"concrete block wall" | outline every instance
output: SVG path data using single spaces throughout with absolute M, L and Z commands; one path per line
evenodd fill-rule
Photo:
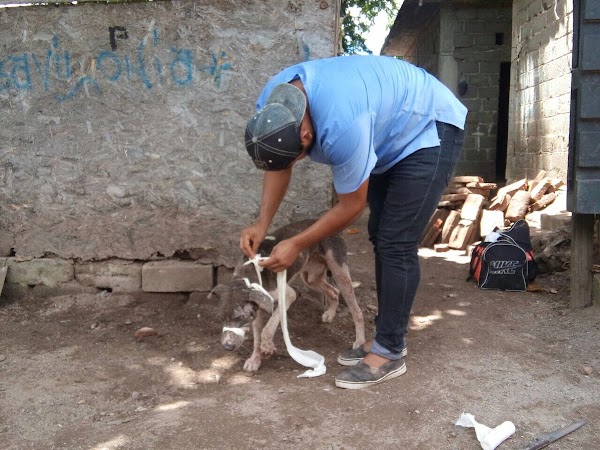
M 52 258 L 23 259 L 12 257 L 8 258 L 0 258 L 0 267 L 7 267 L 3 296 L 17 297 L 26 293 L 33 289 L 36 293 L 51 288 L 53 293 L 68 292 L 96 292 L 105 291 L 131 294 L 148 292 L 157 293 L 172 293 L 203 292 L 210 291 L 217 283 L 227 283 L 231 277 L 231 270 L 223 266 L 216 266 L 196 261 L 175 259 L 143 262 L 116 259 L 83 263 L 72 260 Z
M 566 179 L 567 172 L 570 117 L 571 76 L 573 39 L 573 0 L 515 0 L 513 6 L 513 42 L 511 62 L 511 87 L 507 173 L 507 179 L 512 180 L 535 176 L 541 169 L 546 170 L 550 176 Z
M 458 82 L 466 87 L 466 92 L 459 97 L 469 110 L 462 158 L 457 169 L 457 175 L 478 175 L 492 182 L 496 176 L 496 157 L 500 63 L 510 61 L 511 43 L 511 7 L 487 8 L 474 8 L 466 7 L 453 9 L 452 13 L 446 14 L 447 20 L 454 20 L 453 32 L 454 57 L 457 63 Z

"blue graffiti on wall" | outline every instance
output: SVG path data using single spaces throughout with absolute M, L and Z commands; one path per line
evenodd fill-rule
M 71 100 L 83 90 L 100 92 L 101 86 L 107 82 L 115 84 L 138 80 L 148 91 L 167 83 L 182 87 L 191 85 L 199 74 L 210 77 L 217 88 L 221 87 L 223 73 L 231 69 L 226 53 L 212 54 L 212 59 L 208 65 L 195 61 L 193 50 L 173 47 L 160 55 L 148 52 L 146 39 L 140 40 L 134 56 L 117 53 L 116 39 L 128 39 L 128 34 L 124 27 L 109 27 L 111 50 L 104 50 L 87 60 L 88 66 L 84 73 L 76 75 L 70 51 L 60 49 L 58 36 L 54 36 L 44 56 L 29 52 L 10 55 L 0 58 L 0 93 L 13 89 L 19 91 L 32 91 L 38 86 L 45 91 L 57 90 L 63 88 L 67 92 L 55 93 L 55 98 L 59 101 Z M 156 48 L 159 43 L 159 32 L 154 29 L 152 37 L 152 46 Z

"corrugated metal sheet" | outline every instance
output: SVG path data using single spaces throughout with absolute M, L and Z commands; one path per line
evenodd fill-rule
M 576 3 L 576 11 L 579 11 L 579 26 L 576 32 L 573 60 L 573 87 L 571 140 L 569 160 L 568 201 L 569 208 L 573 213 L 590 214 L 600 214 L 600 0 L 586 0 Z

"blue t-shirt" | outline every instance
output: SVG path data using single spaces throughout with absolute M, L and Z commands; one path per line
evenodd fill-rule
M 332 169 L 334 185 L 337 192 L 343 194 L 355 191 L 372 174 L 383 173 L 399 161 L 420 149 L 438 146 L 440 142 L 435 121 L 444 122 L 463 129 L 468 109 L 441 82 L 424 70 L 404 61 L 384 56 L 357 56 L 336 57 L 309 61 L 284 69 L 269 81 L 257 101 L 257 109 L 262 108 L 273 88 L 278 84 L 300 78 L 306 92 L 316 140 L 308 156 L 314 161 L 330 165 Z

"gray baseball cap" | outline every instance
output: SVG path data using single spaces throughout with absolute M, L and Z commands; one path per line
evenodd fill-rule
M 264 107 L 260 110 L 248 121 L 245 134 L 245 145 L 248 152 L 257 167 L 263 170 L 273 171 L 286 169 L 301 152 L 300 127 L 306 108 L 306 98 L 303 92 L 295 86 L 288 83 L 283 83 L 276 86 L 268 97 Z

